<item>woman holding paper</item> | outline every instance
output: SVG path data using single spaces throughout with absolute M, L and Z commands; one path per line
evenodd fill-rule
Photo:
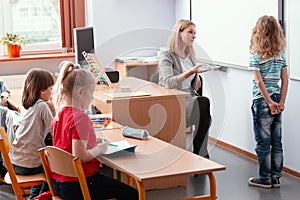
M 186 100 L 186 118 L 187 126 L 195 125 L 195 135 L 193 141 L 193 153 L 199 154 L 204 157 L 209 158 L 207 147 L 208 130 L 211 124 L 210 107 L 210 102 L 208 98 L 199 95 L 196 91 L 202 91 L 202 85 L 201 78 L 198 74 L 211 70 L 200 66 L 202 65 L 196 65 L 194 58 L 194 52 L 193 43 L 195 38 L 196 30 L 195 24 L 188 20 L 179 20 L 174 26 L 170 36 L 168 44 L 169 50 L 161 54 L 159 64 L 159 84 L 169 88 L 181 90 L 190 93 L 190 96 Z

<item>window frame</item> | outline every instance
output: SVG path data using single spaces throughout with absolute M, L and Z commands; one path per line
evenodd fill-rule
M 22 45 L 21 55 L 35 54 L 52 53 L 57 53 L 62 52 L 62 37 L 60 34 L 60 40 L 54 43 L 42 43 L 30 44 L 26 44 L 26 38 L 25 41 L 25 45 Z M 0 10 L 2 11 L 0 15 L 0 32 L 1 36 L 5 34 L 7 32 L 12 32 L 9 30 L 13 30 L 12 23 L 10 23 L 12 20 L 12 10 L 10 7 L 9 3 L 5 3 L 4 1 L 0 1 Z M 3 45 L 1 45 L 0 52 L 0 56 L 7 56 L 7 47 Z M 58 4 L 60 5 L 60 0 L 58 0 Z M 59 24 L 59 28 L 61 29 L 61 24 Z M 61 18 L 59 15 L 59 19 L 61 20 Z M 5 13 L 4 11 L 5 8 Z

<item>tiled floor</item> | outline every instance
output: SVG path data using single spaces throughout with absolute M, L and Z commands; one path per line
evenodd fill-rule
M 281 179 L 281 187 L 277 189 L 265 189 L 249 186 L 247 182 L 248 178 L 252 176 L 256 176 L 258 171 L 258 166 L 256 162 L 244 157 L 216 146 L 212 147 L 210 153 L 211 159 L 226 166 L 226 171 L 215 172 L 217 184 L 217 194 L 218 200 L 299 200 L 300 186 L 300 180 L 292 177 L 284 173 Z M 148 200 L 171 200 L 183 197 L 190 197 L 190 196 L 206 194 L 209 192 L 209 187 L 207 175 L 201 175 L 197 177 L 191 176 L 187 177 L 188 186 L 147 191 L 146 196 Z M 7 200 L 14 199 L 12 191 L 9 186 L 1 184 L 0 187 L 0 200 Z

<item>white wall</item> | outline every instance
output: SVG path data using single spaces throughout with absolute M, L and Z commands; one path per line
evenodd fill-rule
M 92 15 L 93 11 L 93 1 L 91 0 L 85 0 L 85 18 L 86 16 L 85 22 L 86 26 L 93 26 L 93 13 Z
M 297 117 L 300 112 L 299 103 L 300 96 L 299 91 L 300 87 L 300 83 L 299 79 L 297 80 L 290 80 L 289 85 L 289 89 L 286 104 L 286 111 L 284 112 L 283 123 L 283 140 L 285 160 L 284 161 L 285 166 L 300 173 L 300 162 L 299 157 L 297 153 L 300 149 L 298 142 L 300 138 L 299 133 L 299 128 L 297 124 L 298 122 Z M 298 56 L 290 52 L 293 51 L 297 51 L 298 54 L 300 50 L 295 49 L 291 50 L 291 45 L 296 41 L 292 40 L 296 38 L 291 37 L 292 31 L 294 29 L 290 29 L 291 25 L 290 21 L 293 20 L 289 14 L 290 13 L 291 5 L 290 6 L 291 1 L 284 1 L 284 9 L 285 7 L 284 15 L 286 30 L 287 46 L 288 44 L 287 51 L 288 58 L 289 72 L 292 65 L 292 60 L 295 59 L 294 57 L 291 59 L 292 56 Z M 293 1 L 294 3 L 297 1 Z M 292 22 L 295 23 L 295 21 Z M 292 76 L 292 74 L 289 75 Z
M 250 109 L 251 103 L 251 87 L 252 73 L 245 70 L 239 70 L 228 68 L 226 72 L 220 71 L 212 71 L 203 75 L 205 85 L 204 86 L 204 94 L 208 96 L 211 100 L 212 126 L 210 130 L 210 136 L 250 152 L 254 153 L 255 144 L 252 129 L 252 118 Z
M 298 152 L 300 152 L 300 147 L 299 143 L 300 139 L 299 130 L 299 121 L 298 119 L 300 111 L 299 103 L 300 97 L 300 81 L 290 80 L 289 85 L 289 89 L 286 104 L 286 109 L 284 113 L 283 120 L 283 136 L 284 154 L 285 158 L 284 163 L 284 165 L 291 169 L 295 170 L 300 173 L 300 162 Z
M 300 62 L 299 56 L 300 40 L 299 36 L 300 32 L 300 25 L 299 27 L 300 21 L 300 16 L 299 9 L 296 9 L 300 7 L 300 1 L 295 0 L 291 0 L 286 3 L 288 9 L 290 14 L 289 19 L 291 23 L 289 25 L 289 34 L 288 34 L 290 38 L 293 42 L 289 42 L 290 58 L 290 76 L 298 80 L 300 80 L 300 66 L 299 68 Z
M 176 21 L 180 19 L 190 19 L 190 4 L 189 0 L 175 0 L 175 15 Z
M 102 66 L 114 65 L 113 61 L 118 56 L 122 56 L 135 53 L 137 55 L 146 55 L 150 56 L 154 55 L 160 46 L 165 46 L 171 29 L 175 21 L 175 4 L 174 0 L 123 0 L 93 0 L 93 15 L 96 49 L 95 49 L 98 60 Z

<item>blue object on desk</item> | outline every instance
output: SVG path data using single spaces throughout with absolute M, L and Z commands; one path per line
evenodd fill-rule
M 104 124 L 105 120 L 105 118 L 97 118 L 95 119 L 91 119 L 93 123 L 100 124 Z
M 149 135 L 148 131 L 147 130 L 139 129 L 131 128 L 127 126 L 123 128 L 121 133 L 122 133 L 123 136 L 128 137 L 134 138 L 142 140 L 147 140 Z
M 132 147 L 125 149 L 124 150 L 128 152 L 135 152 L 135 148 L 138 146 L 132 146 Z
M 108 83 L 104 76 L 102 74 L 100 78 L 102 83 L 106 85 L 108 85 Z

